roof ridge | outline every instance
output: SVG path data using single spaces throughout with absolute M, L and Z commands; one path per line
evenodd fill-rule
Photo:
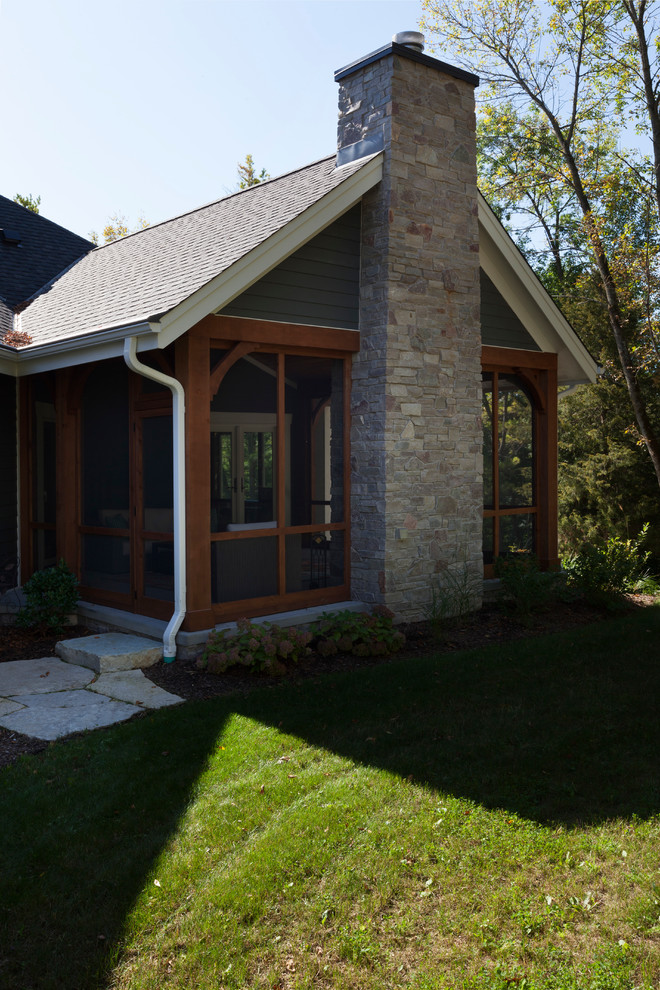
M 260 181 L 243 189 L 236 190 L 215 200 L 210 201 L 204 204 L 127 234 L 122 237 L 104 244 L 95 246 L 94 253 L 136 236 L 140 235 L 181 218 L 197 213 L 240 195 L 254 191 L 258 187 L 263 187 L 310 168 L 323 162 L 336 158 L 336 151 L 328 155 L 314 161 L 271 178 Z

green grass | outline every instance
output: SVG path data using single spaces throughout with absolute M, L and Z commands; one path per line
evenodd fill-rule
M 659 607 L 573 632 L 433 659 L 401 660 L 353 673 L 261 689 L 252 695 L 192 704 L 51 747 L 0 773 L 0 987 L 16 990 L 127 988 L 345 988 L 626 990 L 660 988 Z

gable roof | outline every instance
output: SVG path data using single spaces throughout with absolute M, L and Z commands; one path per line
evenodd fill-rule
M 95 247 L 91 242 L 14 202 L 0 195 L 0 260 L 0 299 L 9 310 L 28 299 L 46 283 Z M 6 329 L 7 315 L 0 314 L 0 330 Z M 7 236 L 15 233 L 17 237 Z
M 139 350 L 166 346 L 206 315 L 218 311 L 353 206 L 381 179 L 383 155 L 375 154 L 337 168 L 335 155 L 206 205 L 99 248 L 0 196 L 7 217 L 19 217 L 31 250 L 43 236 L 48 249 L 43 269 L 23 263 L 25 271 L 16 268 L 19 247 L 6 245 L 25 290 L 34 293 L 25 306 L 0 301 L 0 373 L 20 375 L 121 354 L 125 336 L 140 336 Z M 541 349 L 558 353 L 559 381 L 569 383 L 596 379 L 595 363 L 481 195 L 479 196 L 480 264 Z M 18 348 L 2 344 L 2 335 L 11 329 L 30 336 L 31 342 Z M 32 287 L 43 271 L 51 273 L 47 283 Z M 53 243 L 62 238 L 61 251 Z
M 318 162 L 234 194 L 91 251 L 48 285 L 18 314 L 13 327 L 31 338 L 31 343 L 20 350 L 21 358 L 48 344 L 75 343 L 76 339 L 113 330 L 147 324 L 150 331 L 158 331 L 161 319 L 185 303 L 262 246 L 363 169 L 371 159 L 364 159 L 337 169 L 335 154 Z M 358 190 L 344 210 L 365 192 Z M 380 178 L 380 170 L 368 181 L 371 186 Z M 319 231 L 315 223 L 310 237 Z

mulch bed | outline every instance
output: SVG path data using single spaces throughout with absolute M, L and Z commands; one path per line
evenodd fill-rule
M 56 656 L 54 645 L 62 640 L 90 635 L 91 631 L 85 627 L 76 625 L 67 627 L 63 633 L 56 635 L 30 631 L 10 626 L 0 626 L 0 663 L 4 662 L 27 659 L 36 659 Z
M 487 604 L 458 628 L 448 628 L 442 639 L 436 638 L 427 622 L 399 626 L 406 636 L 406 644 L 400 655 L 402 659 L 452 652 L 542 635 L 583 625 L 609 617 L 611 613 L 581 602 L 560 604 L 533 617 L 530 624 L 524 624 L 497 605 Z M 178 660 L 169 664 L 159 663 L 145 670 L 145 674 L 162 688 L 187 700 L 197 700 L 246 692 L 273 682 L 276 678 L 262 673 L 249 673 L 240 669 L 220 675 L 209 674 L 197 668 L 195 660 Z M 0 662 L 55 656 L 55 644 L 62 639 L 88 635 L 90 631 L 82 627 L 72 627 L 63 635 L 44 637 L 11 627 L 0 627 Z M 338 654 L 331 657 L 311 656 L 294 667 L 283 678 L 297 680 L 335 671 L 348 671 L 389 661 L 391 657 L 358 658 L 351 655 Z M 20 755 L 39 752 L 51 744 L 0 728 L 0 768 L 11 763 Z M 633 610 L 653 603 L 652 596 L 628 596 L 628 609 Z

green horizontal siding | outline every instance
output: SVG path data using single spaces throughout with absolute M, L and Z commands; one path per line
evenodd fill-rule
M 490 279 L 482 269 L 481 274 L 481 313 L 482 345 L 515 348 L 536 351 L 540 350 L 526 329 Z
M 359 307 L 360 206 L 354 208 L 257 282 L 224 309 L 223 314 L 234 316 L 309 325 L 330 326 L 345 329 L 358 329 Z

